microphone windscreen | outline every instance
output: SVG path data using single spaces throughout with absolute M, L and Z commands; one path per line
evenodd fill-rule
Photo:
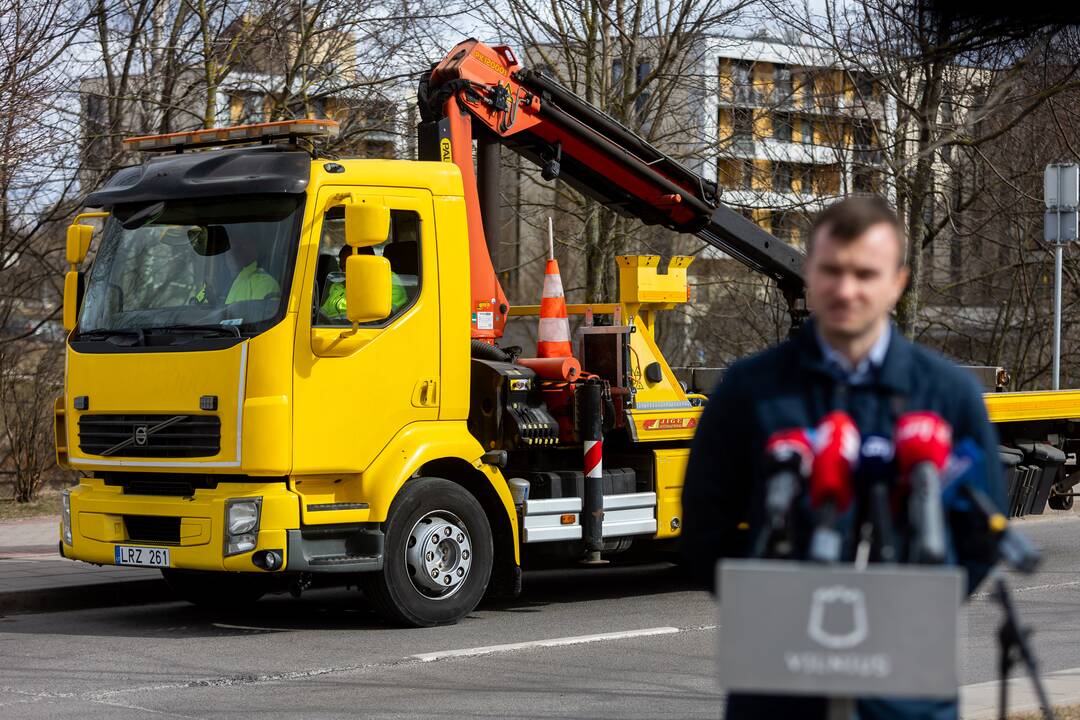
M 802 429 L 789 429 L 774 433 L 769 439 L 765 447 L 766 463 L 773 468 L 780 467 L 788 467 L 797 472 L 803 478 L 809 478 L 812 469 L 814 454 L 808 431 Z
M 914 465 L 925 462 L 931 462 L 939 470 L 943 469 L 951 450 L 952 432 L 951 427 L 937 413 L 927 411 L 905 413 L 897 422 L 894 434 L 897 461 L 901 475 L 906 475 Z
M 814 457 L 810 485 L 810 498 L 812 506 L 819 507 L 828 502 L 833 502 L 839 512 L 845 512 L 852 499 L 851 474 L 858 461 L 860 446 L 859 432 L 851 418 L 845 412 L 835 411 L 825 416 L 814 432 Z

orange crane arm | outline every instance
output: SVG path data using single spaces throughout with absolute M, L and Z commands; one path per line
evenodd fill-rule
M 490 249 L 498 231 L 484 207 L 474 165 L 473 144 L 505 146 L 540 166 L 544 180 L 559 179 L 621 215 L 695 235 L 730 256 L 775 280 L 786 298 L 794 326 L 806 315 L 801 272 L 803 255 L 720 202 L 715 183 L 706 180 L 545 75 L 522 67 L 508 46 L 490 47 L 472 38 L 457 45 L 421 82 L 418 94 L 422 120 L 419 146 L 421 159 L 453 161 L 462 169 L 468 211 L 473 303 L 473 337 L 491 342 L 501 335 L 509 308 L 492 264 Z M 479 178 L 497 191 L 497 183 L 484 176 Z M 487 204 L 498 203 L 498 197 L 488 194 Z

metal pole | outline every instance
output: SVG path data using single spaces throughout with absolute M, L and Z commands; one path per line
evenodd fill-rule
M 1054 249 L 1055 256 L 1054 289 L 1054 317 L 1053 340 L 1053 382 L 1052 389 L 1056 391 L 1060 389 L 1061 328 L 1062 279 L 1063 247 L 1060 237 L 1060 221 L 1058 222 L 1059 234 Z M 1060 219 L 1060 211 L 1058 214 Z
M 603 433 L 603 388 L 599 382 L 585 382 L 576 392 L 581 414 L 579 418 L 581 439 L 584 447 L 584 487 L 583 510 L 581 517 L 586 553 L 582 562 L 586 564 L 602 564 L 606 562 L 602 559 L 604 506 L 602 461 Z

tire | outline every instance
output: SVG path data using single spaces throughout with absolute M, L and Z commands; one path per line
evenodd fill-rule
M 200 607 L 218 610 L 236 610 L 245 608 L 258 601 L 268 590 L 264 577 L 249 573 L 214 572 L 172 569 L 161 569 L 162 575 L 169 586 L 178 597 Z
M 1057 495 L 1051 494 L 1048 500 L 1048 504 L 1051 509 L 1058 510 L 1072 510 L 1074 499 L 1071 494 L 1073 489 L 1069 490 L 1070 495 Z
M 406 483 L 393 501 L 385 524 L 384 563 L 382 571 L 364 574 L 362 582 L 365 596 L 376 611 L 392 623 L 415 627 L 427 627 L 457 623 L 477 606 L 485 593 L 491 576 L 493 560 L 493 543 L 489 522 L 479 502 L 461 486 L 441 478 L 419 478 Z

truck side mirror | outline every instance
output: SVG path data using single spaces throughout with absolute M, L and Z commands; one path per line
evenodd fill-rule
M 63 301 L 63 327 L 69 332 L 75 328 L 76 322 L 84 291 L 84 272 L 72 270 L 65 274 Z
M 350 323 L 356 324 L 381 320 L 389 316 L 392 308 L 392 284 L 390 263 L 386 258 L 374 255 L 354 255 L 347 257 L 345 270 L 346 308 L 346 316 Z
M 90 225 L 76 224 L 68 225 L 66 239 L 66 258 L 68 263 L 72 265 L 78 265 L 84 261 L 88 253 L 90 244 L 94 231 L 94 227 Z
M 344 206 L 345 229 L 345 238 L 348 245 L 355 248 L 373 246 L 382 243 L 387 240 L 390 230 L 390 210 L 384 205 L 377 202 L 364 201 L 351 203 Z

